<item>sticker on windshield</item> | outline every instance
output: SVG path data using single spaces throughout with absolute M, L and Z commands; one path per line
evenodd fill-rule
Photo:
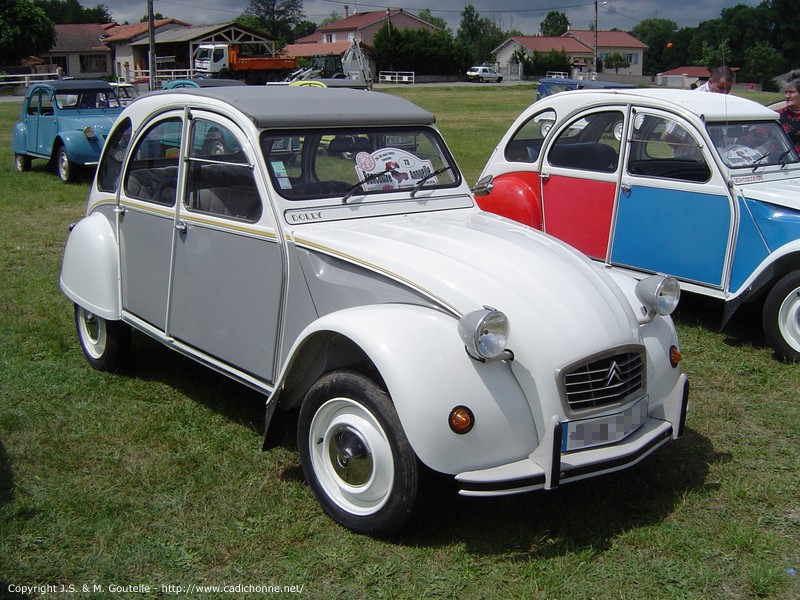
M 385 148 L 372 153 L 360 152 L 356 157 L 356 172 L 360 181 L 368 180 L 361 187 L 366 191 L 373 191 L 390 190 L 410 187 L 414 186 L 417 182 L 433 173 L 432 163 L 427 160 L 422 160 L 410 153 L 396 148 Z M 438 183 L 434 175 L 429 181 L 434 185 Z

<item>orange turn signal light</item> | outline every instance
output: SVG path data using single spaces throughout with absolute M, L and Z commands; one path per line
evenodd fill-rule
M 468 408 L 464 406 L 457 406 L 451 410 L 448 419 L 448 423 L 452 431 L 458 434 L 466 434 L 473 428 L 475 420 L 472 411 Z
M 682 355 L 676 346 L 670 346 L 669 355 L 669 359 L 670 363 L 673 368 L 677 367 L 677 366 L 682 359 Z

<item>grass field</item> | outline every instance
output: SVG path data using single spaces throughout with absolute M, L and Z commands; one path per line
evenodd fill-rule
M 302 478 L 291 430 L 281 446 L 267 452 L 260 451 L 263 398 L 137 335 L 131 365 L 120 375 L 91 370 L 78 348 L 70 306 L 56 283 L 68 225 L 82 216 L 89 182 L 64 186 L 40 160 L 29 174 L 13 172 L 9 140 L 19 103 L 0 105 L 0 562 L 0 597 L 21 597 L 21 586 L 53 586 L 26 593 L 30 597 L 60 598 L 74 586 L 72 597 L 106 597 L 119 586 L 144 586 L 122 597 L 156 598 L 177 596 L 178 586 L 263 586 L 206 592 L 194 587 L 196 597 L 270 597 L 267 586 L 297 586 L 283 594 L 319 598 L 773 598 L 800 598 L 800 503 L 800 366 L 778 363 L 760 337 L 755 314 L 741 314 L 726 332 L 717 331 L 722 307 L 685 295 L 676 318 L 692 388 L 686 435 L 625 472 L 540 493 L 486 500 L 462 499 L 442 490 L 432 489 L 428 505 L 405 532 L 390 542 L 361 537 L 340 528 L 322 513 Z M 390 89 L 433 111 L 467 179 L 472 183 L 508 124 L 535 96 L 532 86 L 416 87 Z

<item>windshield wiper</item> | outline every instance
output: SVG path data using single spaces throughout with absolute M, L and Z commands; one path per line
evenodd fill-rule
M 416 193 L 421 189 L 428 180 L 453 168 L 449 165 L 432 172 L 422 178 L 415 184 L 411 190 L 410 195 L 411 198 L 414 198 Z
M 348 199 L 360 188 L 365 184 L 385 174 L 389 173 L 392 169 L 388 167 L 384 170 L 379 172 L 373 173 L 367 176 L 363 179 L 348 189 L 345 193 L 342 198 L 342 204 L 346 204 Z
M 752 167 L 753 167 L 752 171 L 755 172 L 758 167 L 759 167 L 761 162 L 765 159 L 769 157 L 771 155 L 769 153 L 765 154 L 764 154 L 760 157 L 754 161 L 753 160 Z
M 776 161 L 781 163 L 781 170 L 785 167 L 787 163 L 786 159 L 787 159 L 788 155 L 792 150 L 792 148 L 789 148 L 779 155 L 779 156 Z

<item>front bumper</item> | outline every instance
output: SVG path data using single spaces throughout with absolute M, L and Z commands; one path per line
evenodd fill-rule
M 682 375 L 669 397 L 665 399 L 664 405 L 673 407 L 671 421 L 650 416 L 640 428 L 620 442 L 605 446 L 568 453 L 562 453 L 562 424 L 558 416 L 553 417 L 543 439 L 536 450 L 525 459 L 507 464 L 480 470 L 459 473 L 455 477 L 461 496 L 499 496 L 557 487 L 561 483 L 567 483 L 624 469 L 634 465 L 671 439 L 681 437 L 686 415 L 689 385 L 686 375 Z

